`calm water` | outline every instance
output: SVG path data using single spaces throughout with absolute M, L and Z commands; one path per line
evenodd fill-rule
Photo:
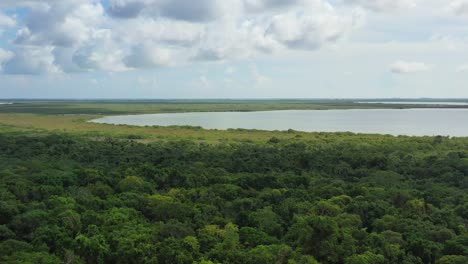
M 370 110 L 301 110 L 250 112 L 220 112 L 198 113 L 156 114 L 143 115 L 113 116 L 98 119 L 91 122 L 114 124 L 145 126 L 171 126 L 178 125 L 199 126 L 209 129 L 220 129 L 237 128 L 267 130 L 285 130 L 292 129 L 300 131 L 317 132 L 346 132 L 420 136 L 427 135 L 468 136 L 468 109 L 404 109 L 400 110 L 386 109 L 372 109 Z
M 458 106 L 468 106 L 468 102 L 439 102 L 431 101 L 427 102 L 419 101 L 359 101 L 355 103 L 366 104 L 389 104 L 408 105 L 431 105 Z

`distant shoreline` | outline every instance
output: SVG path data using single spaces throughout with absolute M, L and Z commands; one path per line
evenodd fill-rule
M 11 103 L 16 101 L 21 102 L 27 101 L 34 102 L 347 102 L 374 103 L 400 102 L 402 103 L 417 102 L 443 102 L 447 103 L 452 102 L 457 102 L 468 103 L 468 98 L 0 98 L 0 101 Z

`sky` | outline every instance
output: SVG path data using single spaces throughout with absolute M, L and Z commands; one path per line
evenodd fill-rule
M 180 98 L 443 98 L 468 98 L 468 0 L 0 0 L 0 98 L 115 98 L 149 99 Z

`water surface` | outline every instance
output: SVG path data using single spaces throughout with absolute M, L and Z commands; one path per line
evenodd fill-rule
M 468 109 L 365 109 L 363 110 L 297 110 L 254 112 L 217 112 L 195 113 L 155 114 L 116 116 L 105 117 L 91 122 L 100 123 L 145 126 L 200 126 L 207 129 L 223 129 L 235 128 L 269 130 L 286 130 L 290 129 L 309 132 L 345 132 L 418 136 L 433 135 L 456 136 L 468 136 Z
M 417 105 L 444 106 L 468 106 L 468 102 L 448 102 L 428 101 L 359 101 L 354 103 L 365 104 L 380 104 L 399 105 Z

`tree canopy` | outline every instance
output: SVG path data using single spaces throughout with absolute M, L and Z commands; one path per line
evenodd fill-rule
M 206 144 L 188 141 L 174 141 L 143 144 L 130 140 L 101 139 L 93 140 L 76 136 L 58 135 L 0 135 L 0 263 L 162 263 L 179 264 L 240 263 L 281 263 L 290 264 L 321 263 L 369 264 L 418 263 L 457 264 L 468 263 L 468 141 L 440 137 L 434 138 L 385 137 L 369 142 L 357 139 L 342 141 L 339 134 L 332 134 L 321 142 L 314 141 L 273 139 L 263 143 L 234 143 Z

